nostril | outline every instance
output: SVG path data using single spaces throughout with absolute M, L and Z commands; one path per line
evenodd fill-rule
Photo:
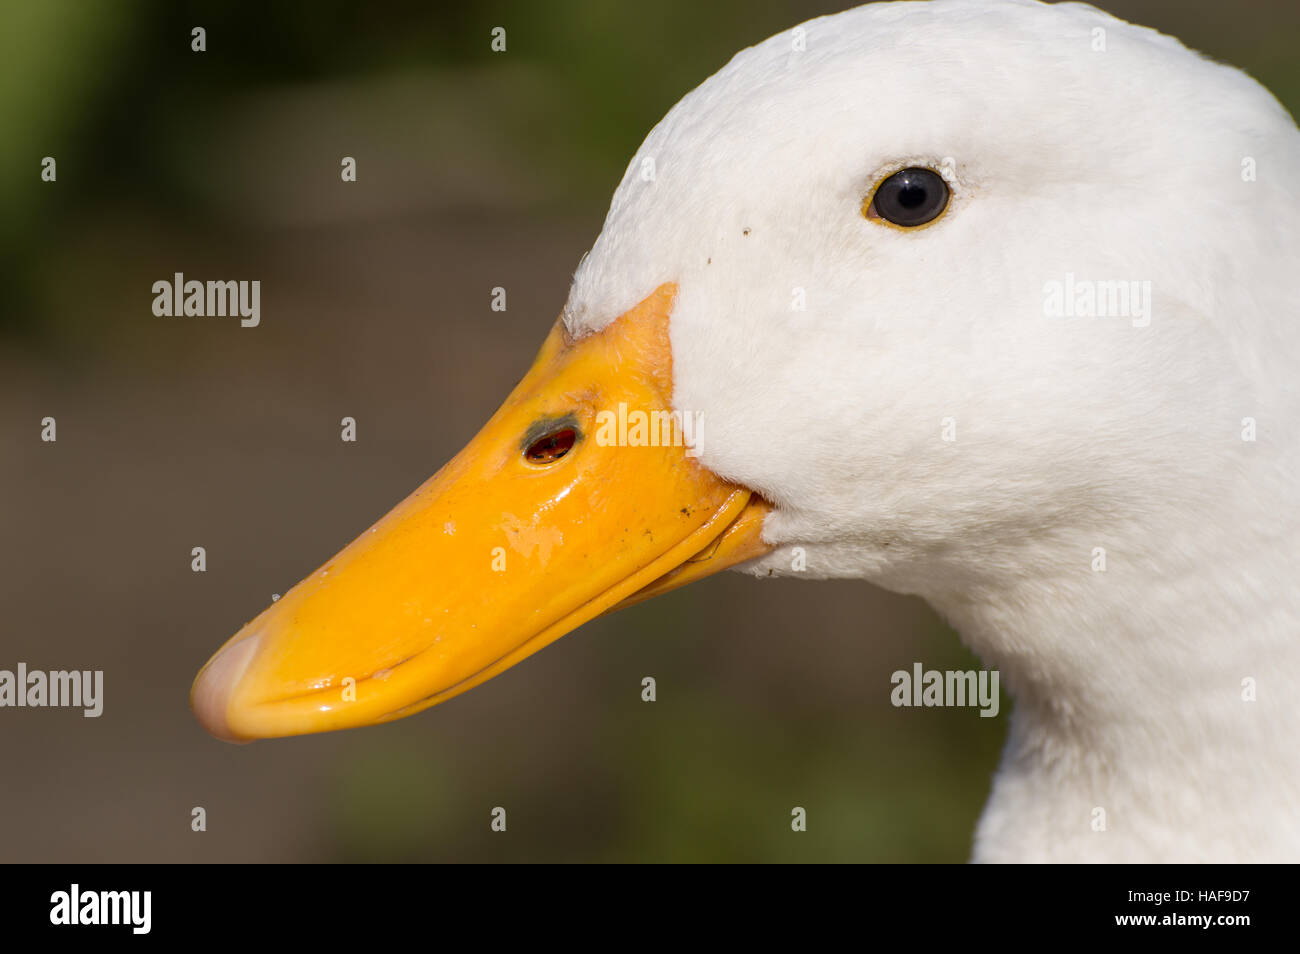
M 577 439 L 576 429 L 570 427 L 563 427 L 537 438 L 527 445 L 524 451 L 525 458 L 530 462 L 536 464 L 549 464 L 563 457 L 572 449 Z

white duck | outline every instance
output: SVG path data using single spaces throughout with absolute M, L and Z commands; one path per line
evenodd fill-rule
M 1300 860 L 1300 620 L 1297 494 L 1300 218 L 1300 132 L 1274 98 L 1246 75 L 1088 6 L 1011 0 L 878 3 L 812 21 L 745 51 L 673 108 L 635 155 L 540 360 L 479 436 L 415 494 L 230 640 L 195 680 L 194 708 L 214 735 L 243 739 L 359 726 L 410 714 L 481 682 L 602 611 L 738 562 L 756 576 L 853 577 L 926 598 L 1001 677 L 1015 700 L 1007 744 L 975 841 L 976 860 Z M 636 446 L 636 413 L 671 409 L 695 422 L 694 456 L 675 446 Z M 1127 317 L 1083 317 L 1091 293 L 1104 313 L 1119 285 L 1134 282 Z M 631 431 L 607 426 L 623 403 Z

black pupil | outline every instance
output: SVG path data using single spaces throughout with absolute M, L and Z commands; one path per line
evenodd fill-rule
M 927 197 L 927 193 L 924 187 L 908 183 L 901 188 L 898 194 L 898 201 L 904 208 L 913 209 L 923 205 Z
M 947 184 L 940 175 L 929 169 L 917 167 L 903 170 L 890 176 L 881 183 L 872 200 L 877 215 L 887 221 L 905 227 L 913 227 L 933 221 L 946 207 L 949 195 Z
M 566 455 L 573 446 L 576 440 L 576 432 L 571 428 L 564 428 L 541 437 L 530 444 L 525 451 L 525 455 L 528 460 L 535 463 L 550 463 Z

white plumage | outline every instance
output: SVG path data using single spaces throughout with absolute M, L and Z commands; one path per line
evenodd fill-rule
M 1297 493 L 1300 217 L 1300 131 L 1271 95 L 1246 75 L 1086 5 L 1007 0 L 879 3 L 812 21 L 745 51 L 676 106 L 645 140 L 615 195 L 604 229 L 576 275 L 564 319 L 576 334 L 600 328 L 668 280 L 681 289 L 671 321 L 676 407 L 705 419 L 700 462 L 774 502 L 763 536 L 779 548 L 746 568 L 759 576 L 856 577 L 929 600 L 1007 684 L 1015 702 L 1009 738 L 975 842 L 976 860 L 1300 860 L 1300 621 Z M 910 165 L 949 170 L 953 200 L 940 221 L 913 232 L 864 219 L 861 201 L 884 174 Z M 1072 282 L 1150 282 L 1150 320 L 1052 317 L 1044 298 L 1069 275 Z M 793 547 L 807 551 L 807 572 L 791 573 Z

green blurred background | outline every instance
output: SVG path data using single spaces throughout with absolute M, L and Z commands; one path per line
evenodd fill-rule
M 642 137 L 673 103 L 744 46 L 839 5 L 827 2 L 481 3 L 212 3 L 3 0 L 0 24 L 0 562 L 0 667 L 105 669 L 105 715 L 88 721 L 76 710 L 0 710 L 0 860 L 964 861 L 1007 723 L 972 710 L 892 709 L 889 676 L 900 667 L 969 668 L 978 665 L 923 603 L 855 583 L 759 582 L 729 573 L 585 627 L 451 704 L 386 727 L 238 747 L 210 740 L 187 711 L 189 680 L 219 643 L 423 480 L 479 428 L 524 370 L 564 300 L 571 270 L 598 233 L 608 198 Z M 1122 0 L 1104 6 L 1253 72 L 1294 112 L 1300 103 L 1300 6 L 1292 0 Z M 154 318 L 150 285 L 173 274 L 262 280 L 262 324 Z M 358 158 L 358 182 L 339 182 L 343 155 Z M 358 419 L 359 442 L 339 441 L 342 416 Z M 508 833 L 488 830 L 492 807 L 508 809 Z M 45 415 L 58 418 L 58 443 L 38 440 Z M 192 546 L 207 547 L 208 572 L 190 572 Z M 790 831 L 791 807 L 808 809 L 808 832 Z M 492 287 L 508 289 L 508 312 L 489 309 Z M 658 679 L 658 702 L 640 701 L 644 675 Z M 207 52 L 190 51 L 191 27 L 207 28 Z M 208 831 L 190 831 L 191 807 L 207 809 Z M 57 183 L 39 180 L 45 155 L 57 158 Z M 507 29 L 507 52 L 490 51 L 494 26 Z

